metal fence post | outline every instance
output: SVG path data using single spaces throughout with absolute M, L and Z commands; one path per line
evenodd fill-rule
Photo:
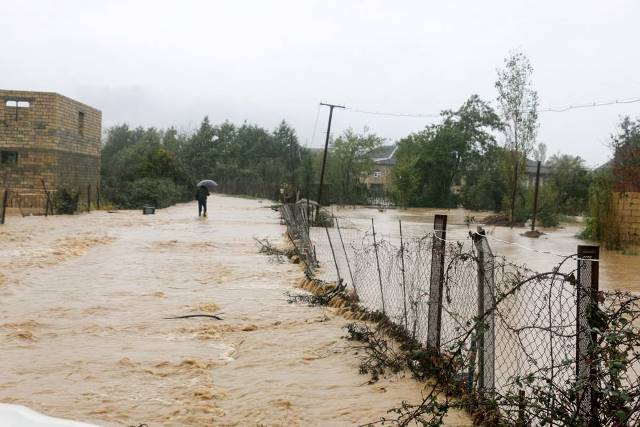
M 338 220 L 334 215 L 334 219 L 339 236 L 340 240 L 343 250 L 345 256 L 345 260 L 347 265 L 349 274 L 356 296 L 358 295 L 358 293 L 355 281 L 353 277 L 352 271 L 350 265 L 349 259 L 344 242 L 342 236 L 341 231 Z
M 375 255 L 378 274 L 380 290 L 381 294 L 382 310 L 383 314 L 386 314 L 385 308 L 385 304 L 381 273 L 379 260 L 378 251 L 374 222 L 373 217 L 371 221 L 372 223 L 372 228 L 374 244 L 374 249 Z
M 478 297 L 477 320 L 477 330 L 476 334 L 478 361 L 478 389 L 483 394 L 491 393 L 495 387 L 495 334 L 494 325 L 495 289 L 494 264 L 494 258 L 483 229 L 478 226 L 478 231 L 474 235 L 474 243 L 478 253 Z
M 436 352 L 440 352 L 441 325 L 442 305 L 442 299 L 444 279 L 445 261 L 445 247 L 447 216 L 437 214 L 434 219 L 434 233 L 432 241 L 432 252 L 430 282 L 428 313 L 427 348 Z
M 402 223 L 400 219 L 399 221 L 400 243 L 401 269 L 402 275 L 403 306 L 403 309 L 405 326 L 405 330 L 408 331 L 408 324 L 407 307 L 406 286 L 405 273 L 404 250 L 403 234 L 402 229 Z
M 576 343 L 576 380 L 584 385 L 578 398 L 579 419 L 590 425 L 597 421 L 597 411 L 597 397 L 593 390 L 598 387 L 597 380 L 597 367 L 593 360 L 592 354 L 597 336 L 592 330 L 593 317 L 598 307 L 597 296 L 599 288 L 599 246 L 579 245 L 577 252 L 577 305 L 576 322 L 577 326 Z
M 99 211 L 101 207 L 100 192 L 100 185 L 99 181 L 96 185 L 96 207 Z
M 53 210 L 49 191 L 47 189 L 44 179 L 40 179 L 45 193 L 46 198 L 45 213 L 45 217 L 47 217 L 51 208 L 52 215 L 53 214 Z
M 87 212 L 90 212 L 91 210 L 91 186 L 89 183 L 87 186 Z
M 2 210 L 0 213 L 0 224 L 4 224 L 5 223 L 6 211 L 8 205 L 8 201 L 9 189 L 5 187 L 2 204 Z
M 338 280 L 337 282 L 339 285 L 342 281 L 335 253 L 331 239 L 327 226 L 325 229 L 330 248 L 334 262 L 334 263 L 336 270 Z

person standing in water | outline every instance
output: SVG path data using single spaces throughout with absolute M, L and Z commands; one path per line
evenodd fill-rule
M 195 197 L 198 202 L 198 213 L 199 217 L 202 216 L 207 217 L 207 198 L 209 195 L 208 189 L 204 186 L 200 186 L 197 190 L 196 196 Z

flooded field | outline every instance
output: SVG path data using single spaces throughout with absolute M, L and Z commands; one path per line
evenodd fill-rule
M 145 424 L 152 426 L 260 425 L 353 425 L 376 420 L 404 400 L 415 402 L 420 398 L 424 386 L 399 375 L 368 385 L 366 377 L 358 375 L 356 351 L 342 338 L 345 321 L 327 309 L 288 304 L 286 294 L 302 276 L 300 267 L 258 254 L 254 236 L 280 242 L 283 231 L 276 213 L 254 200 L 214 196 L 209 199 L 210 218 L 198 220 L 194 204 L 179 205 L 144 217 L 139 211 L 101 212 L 71 216 L 9 218 L 0 231 L 0 341 L 3 351 L 0 360 L 0 402 L 21 404 L 51 416 L 69 418 L 107 426 Z M 206 318 L 164 319 L 174 316 L 220 313 L 221 321 Z M 452 425 L 468 424 L 467 418 L 455 413 L 447 421 Z
M 549 271 L 562 260 L 563 256 L 576 254 L 577 245 L 595 244 L 581 240 L 575 237 L 582 229 L 581 224 L 564 224 L 560 227 L 551 229 L 540 228 L 545 234 L 537 239 L 521 236 L 528 228 L 515 228 L 488 226 L 486 230 L 490 238 L 490 245 L 495 255 L 506 257 L 511 262 L 525 265 L 535 271 Z M 435 214 L 448 214 L 447 239 L 467 240 L 469 229 L 476 231 L 476 224 L 465 225 L 465 217 L 472 217 L 478 223 L 486 216 L 487 212 L 471 212 L 460 209 L 444 210 L 413 208 L 407 209 L 387 209 L 382 212 L 371 208 L 334 208 L 335 215 L 343 219 L 345 227 L 351 227 L 360 230 L 371 228 L 371 218 L 375 221 L 376 231 L 383 237 L 397 238 L 399 234 L 398 220 L 402 220 L 403 233 L 407 236 L 421 236 L 433 231 L 433 219 Z M 600 289 L 640 292 L 640 255 L 626 255 L 619 251 L 610 251 L 600 248 Z M 638 247 L 635 252 L 640 252 Z

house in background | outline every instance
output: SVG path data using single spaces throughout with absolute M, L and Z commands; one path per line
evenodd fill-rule
M 44 212 L 47 200 L 47 192 L 53 193 L 56 189 L 61 188 L 80 192 L 82 202 L 89 197 L 95 200 L 99 184 L 100 170 L 101 112 L 89 106 L 55 93 L 6 90 L 0 90 L 0 190 L 9 189 L 9 207 L 18 208 L 33 213 Z
M 391 190 L 391 186 L 393 182 L 393 175 L 392 170 L 396 163 L 396 158 L 397 144 L 381 146 L 369 152 L 366 156 L 373 161 L 371 172 L 367 175 L 362 177 L 362 181 L 372 193 L 376 193 L 380 194 L 385 193 Z
M 537 171 L 537 161 L 528 159 L 525 159 L 525 172 L 526 182 L 525 182 L 528 187 L 534 187 Z M 551 176 L 551 168 L 542 162 L 540 169 L 540 176 L 539 185 L 542 186 L 545 180 Z

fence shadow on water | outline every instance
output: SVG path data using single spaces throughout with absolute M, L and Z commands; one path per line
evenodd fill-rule
M 436 215 L 433 230 L 420 236 L 404 236 L 399 222 L 398 233 L 386 235 L 376 232 L 374 221 L 367 229 L 359 229 L 345 218 L 336 218 L 332 228 L 309 227 L 308 212 L 301 206 L 285 205 L 281 211 L 291 240 L 307 266 L 307 273 L 326 282 L 342 282 L 358 296 L 360 305 L 373 312 L 381 312 L 427 348 L 439 354 L 456 356 L 460 361 L 458 375 L 468 392 L 493 403 L 504 423 L 519 425 L 536 425 L 555 421 L 558 407 L 576 406 L 572 420 L 579 424 L 598 424 L 592 414 L 598 411 L 594 388 L 606 387 L 603 379 L 595 375 L 592 359 L 595 339 L 591 332 L 594 314 L 602 297 L 598 292 L 598 247 L 580 246 L 577 255 L 568 256 L 545 272 L 536 272 L 493 253 L 488 238 L 481 229 L 471 232 L 464 240 L 446 240 L 446 215 Z M 639 360 L 636 354 L 625 378 L 631 390 L 638 381 Z M 567 385 L 581 381 L 589 386 L 577 387 L 578 395 L 567 395 Z M 637 393 L 631 405 L 640 405 Z M 625 422 L 637 422 L 637 413 Z

